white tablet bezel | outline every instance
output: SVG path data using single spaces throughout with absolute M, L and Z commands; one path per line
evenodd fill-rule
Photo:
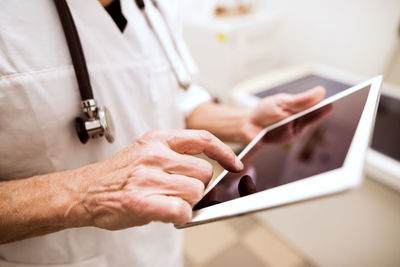
M 368 97 L 354 136 L 342 167 L 287 184 L 263 191 L 244 197 L 239 198 L 194 211 L 192 219 L 185 225 L 178 228 L 183 228 L 218 220 L 229 217 L 235 216 L 266 209 L 321 196 L 347 190 L 360 184 L 362 180 L 363 168 L 365 160 L 365 156 L 372 136 L 372 129 L 377 109 L 382 80 L 382 76 L 378 76 L 343 91 L 322 101 L 316 105 L 281 121 L 266 128 L 242 151 L 238 157 L 241 158 L 261 139 L 266 132 L 313 111 L 370 85 L 370 89 Z M 208 193 L 227 173 L 225 169 L 207 188 L 204 195 Z

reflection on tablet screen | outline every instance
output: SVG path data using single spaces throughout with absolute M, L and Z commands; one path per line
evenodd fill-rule
M 369 86 L 338 100 L 268 132 L 264 136 L 242 159 L 246 169 L 239 173 L 228 173 L 194 208 L 195 210 L 272 188 L 309 177 L 314 175 L 341 167 L 344 161 L 362 113 L 369 91 Z

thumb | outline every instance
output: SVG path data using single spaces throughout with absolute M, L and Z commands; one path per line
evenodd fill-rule
M 306 109 L 318 103 L 325 98 L 326 92 L 326 91 L 322 86 L 318 86 L 311 89 L 301 93 L 293 95 L 289 95 L 284 101 L 285 108 L 292 113 L 296 113 Z

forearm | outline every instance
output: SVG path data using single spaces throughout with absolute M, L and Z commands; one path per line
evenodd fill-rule
M 247 131 L 246 127 L 250 118 L 251 110 L 249 109 L 231 107 L 210 102 L 199 105 L 186 119 L 186 127 L 190 129 L 201 129 L 208 130 L 219 138 L 224 141 L 231 142 L 246 143 L 249 141 L 245 131 Z
M 77 178 L 77 171 L 66 171 L 17 180 L 0 182 L 0 243 L 5 243 L 55 232 L 66 228 L 83 226 L 89 221 L 87 216 L 83 210 L 74 209 L 74 214 L 69 212 L 72 203 L 79 203 L 79 194 L 72 184 Z
M 99 162 L 73 170 L 32 177 L 20 180 L 0 182 L 0 244 L 46 234 L 68 228 L 90 226 L 111 230 L 116 230 L 148 224 L 152 221 L 159 221 L 181 225 L 187 222 L 192 217 L 192 208 L 204 194 L 204 186 L 212 178 L 213 168 L 210 163 L 202 159 L 190 156 L 202 153 L 217 161 L 227 170 L 237 172 L 243 170 L 243 165 L 230 148 L 207 131 L 179 130 L 154 130 L 147 133 L 133 143 L 111 157 Z

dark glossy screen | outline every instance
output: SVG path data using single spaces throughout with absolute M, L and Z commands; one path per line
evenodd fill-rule
M 391 97 L 385 96 L 381 96 L 374 130 L 374 134 L 371 147 L 376 150 L 400 162 L 400 100 Z
M 369 86 L 343 98 L 268 132 L 242 159 L 246 169 L 239 173 L 228 173 L 193 209 L 198 209 L 234 199 L 309 177 L 324 172 L 338 168 L 342 166 L 362 113 L 369 91 Z

